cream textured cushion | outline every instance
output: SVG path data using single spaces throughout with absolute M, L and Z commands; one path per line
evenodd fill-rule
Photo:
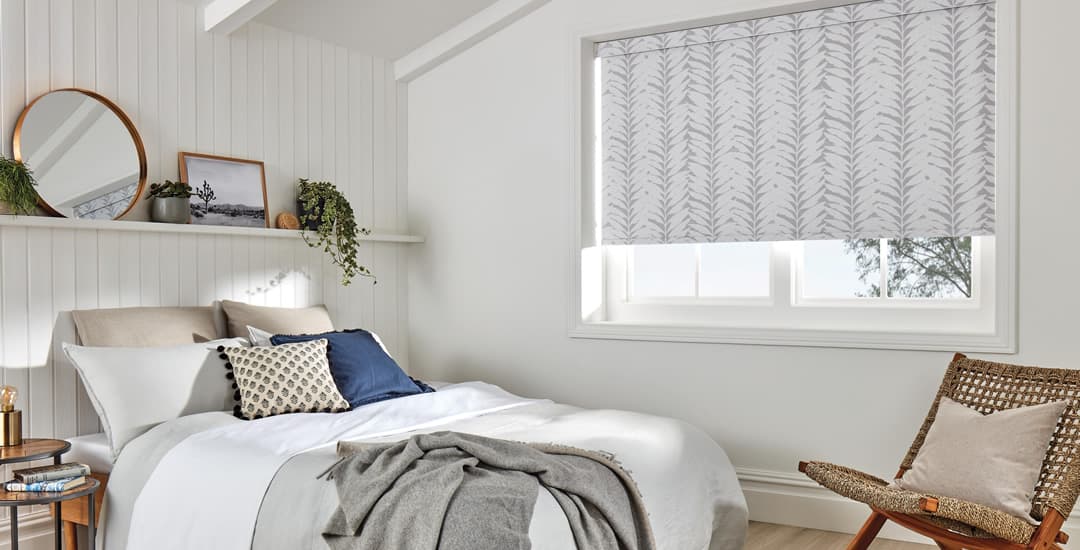
M 153 348 L 89 347 L 64 344 L 63 350 L 78 371 L 93 405 L 100 418 L 115 459 L 127 443 L 160 423 L 191 414 L 231 409 L 233 391 L 225 377 L 222 360 L 216 348 L 221 345 L 231 346 L 246 345 L 245 339 L 229 339 L 205 343 Z
M 146 307 L 73 311 L 72 314 L 81 344 L 86 346 L 103 347 L 147 347 L 168 346 L 192 343 L 194 333 L 213 339 L 220 336 L 215 327 L 213 309 L 209 307 Z
M 240 347 L 226 347 L 224 351 L 234 372 L 240 398 L 239 416 L 249 419 L 254 419 L 281 414 L 301 412 L 337 412 L 349 410 L 350 405 L 337 389 L 331 373 L 327 356 L 328 339 L 318 339 L 312 341 L 274 346 Z
M 1031 510 L 1035 487 L 1055 428 L 1067 405 L 1064 401 L 1004 410 L 985 415 L 948 398 L 942 398 L 935 419 L 910 469 L 896 484 L 903 489 L 935 495 L 953 497 L 1000 510 L 1033 523 Z
M 232 301 L 222 301 L 221 304 L 227 318 L 227 329 L 230 337 L 248 337 L 247 325 L 253 326 L 274 334 L 316 334 L 333 331 L 334 328 L 326 308 L 322 305 L 304 308 L 282 308 L 258 306 Z

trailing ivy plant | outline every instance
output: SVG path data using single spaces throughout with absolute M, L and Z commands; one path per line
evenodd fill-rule
M 37 205 L 38 197 L 34 187 L 36 183 L 31 170 L 22 162 L 0 156 L 0 201 L 8 205 L 15 214 L 22 214 L 29 215 L 35 213 Z
M 315 182 L 301 177 L 298 186 L 298 203 L 300 207 L 299 215 L 303 239 L 311 248 L 321 248 L 342 271 L 342 284 L 348 286 L 355 276 L 375 278 L 368 268 L 357 263 L 357 255 L 358 237 L 368 235 L 372 232 L 365 228 L 357 228 L 353 209 L 342 193 L 331 182 Z

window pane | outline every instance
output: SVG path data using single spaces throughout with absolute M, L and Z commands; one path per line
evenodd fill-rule
M 826 241 L 803 241 L 803 270 L 801 276 L 803 296 L 814 298 L 835 298 L 876 297 L 880 296 L 880 241 L 875 239 L 847 241 L 832 240 Z
M 890 297 L 921 298 L 970 298 L 972 292 L 971 237 L 957 238 L 936 238 L 893 240 L 888 241 L 888 284 Z
M 696 265 L 695 244 L 679 244 L 677 245 L 659 245 L 633 246 L 632 294 L 636 297 L 683 297 L 694 296 L 694 280 Z
M 699 295 L 711 297 L 761 297 L 770 295 L 770 243 L 750 242 L 748 243 L 722 243 L 701 245 L 700 258 Z

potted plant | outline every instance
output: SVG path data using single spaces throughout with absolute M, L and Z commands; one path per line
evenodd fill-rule
M 30 215 L 36 212 L 38 197 L 34 187 L 36 183 L 31 170 L 22 162 L 0 156 L 0 202 L 12 213 Z
M 302 177 L 298 185 L 298 197 L 297 202 L 303 239 L 311 248 L 321 248 L 342 271 L 342 284 L 347 286 L 355 276 L 369 277 L 374 279 L 374 275 L 364 266 L 357 264 L 357 237 L 369 235 L 371 230 L 357 227 L 353 209 L 342 193 L 331 182 L 314 182 Z
M 174 182 L 167 179 L 163 184 L 155 183 L 151 185 L 149 195 L 152 201 L 151 215 L 152 221 L 159 222 L 181 224 L 189 223 L 191 213 L 190 200 L 192 189 L 186 182 Z

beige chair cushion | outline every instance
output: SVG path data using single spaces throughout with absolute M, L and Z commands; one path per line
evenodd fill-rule
M 1066 402 L 1056 402 L 1004 410 L 985 415 L 943 396 L 939 405 L 935 419 L 910 469 L 896 484 L 906 490 L 956 498 L 1000 510 L 1035 524 L 1031 511 L 1036 483 L 1055 428 L 1066 407 Z
M 322 305 L 304 308 L 282 308 L 258 306 L 232 301 L 221 301 L 227 320 L 227 329 L 230 337 L 248 337 L 247 326 L 253 326 L 274 334 L 316 334 L 333 331 L 334 327 L 330 319 L 327 309 Z
M 209 307 L 147 307 L 143 308 L 102 309 L 73 311 L 72 315 L 81 344 L 85 346 L 102 347 L 149 347 L 170 346 L 193 343 L 195 333 L 214 340 L 219 336 L 214 321 L 213 310 Z

